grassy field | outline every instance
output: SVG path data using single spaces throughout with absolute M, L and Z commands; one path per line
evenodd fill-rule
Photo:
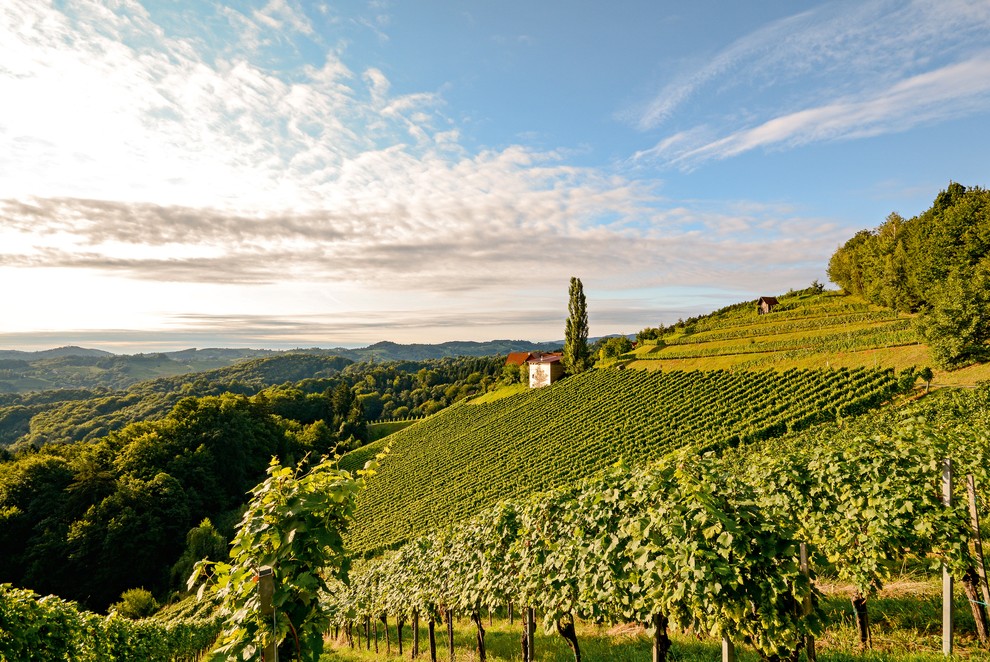
M 828 625 L 815 644 L 820 662 L 931 662 L 946 660 L 941 654 L 941 608 L 940 585 L 936 579 L 909 579 L 892 583 L 870 602 L 873 649 L 865 651 L 859 649 L 848 587 L 825 584 L 823 605 Z M 632 624 L 609 627 L 578 623 L 578 637 L 584 662 L 639 662 L 651 658 L 650 638 L 642 627 Z M 521 660 L 520 640 L 521 620 L 510 626 L 502 613 L 491 624 L 485 619 L 488 660 L 512 662 Z M 700 634 L 671 631 L 673 643 L 668 659 L 678 662 L 712 662 L 720 659 L 720 642 Z M 990 653 L 978 647 L 971 612 L 964 598 L 958 594 L 953 608 L 956 621 L 955 660 L 989 660 Z M 398 659 L 395 625 L 391 620 L 389 636 L 393 654 L 386 654 L 384 632 L 380 633 L 379 650 L 352 650 L 343 638 L 329 643 L 332 649 L 322 657 L 322 662 L 366 662 Z M 545 634 L 538 622 L 536 642 L 537 660 L 541 662 L 571 662 L 573 656 L 566 642 L 555 634 Z M 474 625 L 466 618 L 455 619 L 455 660 L 466 662 L 477 661 Z M 438 660 L 448 660 L 446 627 L 439 624 L 436 629 Z M 737 646 L 737 659 L 741 662 L 756 662 L 759 657 L 745 646 Z M 420 624 L 420 659 L 429 659 L 425 624 Z M 408 623 L 404 629 L 404 658 L 409 659 L 412 635 Z

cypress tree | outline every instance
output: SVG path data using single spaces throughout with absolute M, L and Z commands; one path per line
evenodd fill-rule
M 565 327 L 565 339 L 564 352 L 562 361 L 568 374 L 578 374 L 590 367 L 590 352 L 587 341 L 588 337 L 588 323 L 586 302 L 581 279 L 571 276 L 569 290 L 569 303 L 568 308 L 569 314 Z

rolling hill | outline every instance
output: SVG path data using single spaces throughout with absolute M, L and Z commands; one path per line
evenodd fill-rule
M 627 367 L 647 370 L 784 369 L 851 368 L 862 367 L 903 369 L 915 366 L 928 366 L 934 368 L 936 384 L 969 386 L 990 378 L 990 364 L 977 364 L 953 371 L 935 370 L 927 347 L 914 329 L 914 316 L 871 304 L 856 296 L 834 292 L 803 290 L 778 297 L 779 306 L 766 315 L 756 314 L 756 301 L 744 302 L 677 325 L 658 340 L 649 340 L 621 358 Z

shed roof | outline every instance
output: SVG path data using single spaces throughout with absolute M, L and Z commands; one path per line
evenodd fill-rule
M 531 356 L 531 352 L 510 352 L 507 357 L 505 365 L 521 365 L 527 362 Z
M 765 303 L 769 305 L 776 305 L 780 302 L 774 297 L 760 297 L 757 303 Z

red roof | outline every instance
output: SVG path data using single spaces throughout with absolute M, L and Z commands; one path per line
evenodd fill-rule
M 529 352 L 510 352 L 506 360 L 505 365 L 521 365 L 529 360 L 531 353 Z

